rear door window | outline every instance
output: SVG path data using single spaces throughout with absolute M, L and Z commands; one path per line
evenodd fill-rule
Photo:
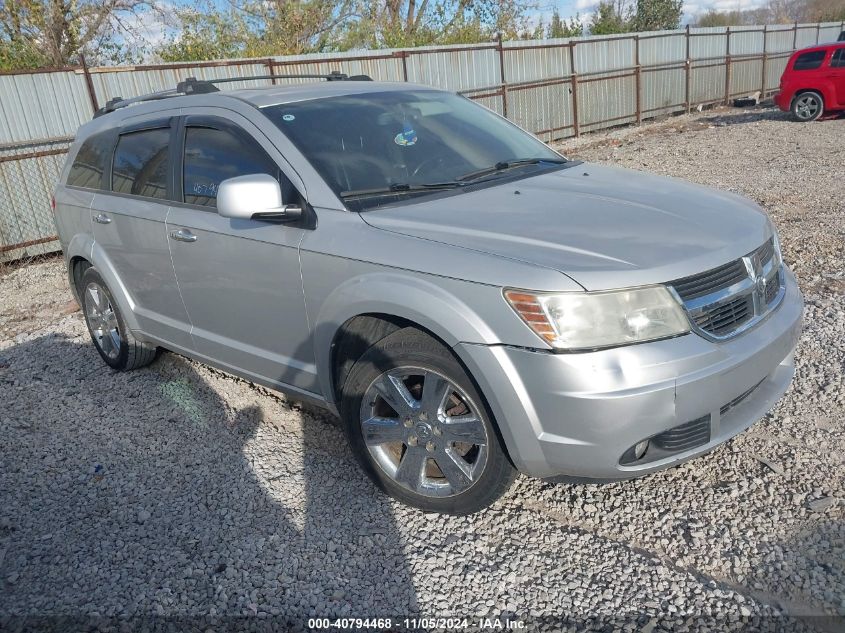
M 812 51 L 799 55 L 794 64 L 793 69 L 797 71 L 804 70 L 811 70 L 820 68 L 826 55 L 826 50 L 820 50 L 818 51 Z
M 105 187 L 103 178 L 109 156 L 113 148 L 113 135 L 108 132 L 101 132 L 90 137 L 83 142 L 75 158 L 68 175 L 67 185 L 77 187 L 100 190 Z
M 183 186 L 184 202 L 216 209 L 217 192 L 220 182 L 233 177 L 252 174 L 268 174 L 279 180 L 280 173 L 277 165 L 256 142 L 250 140 L 247 136 L 216 128 L 190 126 L 186 128 L 183 173 Z
M 834 52 L 831 62 L 831 67 L 840 68 L 845 68 L 845 48 L 840 48 Z
M 112 190 L 116 192 L 151 198 L 167 199 L 167 177 L 169 166 L 168 154 L 171 133 L 169 128 L 156 128 L 127 133 L 120 136 L 114 156 L 112 175 Z

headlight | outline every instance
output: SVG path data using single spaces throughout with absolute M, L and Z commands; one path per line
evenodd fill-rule
M 689 332 L 689 323 L 681 306 L 663 285 L 615 291 L 551 294 L 530 292 L 521 290 L 506 290 L 504 294 L 506 299 L 523 320 L 543 339 L 557 349 L 580 350 L 611 347 L 675 336 Z

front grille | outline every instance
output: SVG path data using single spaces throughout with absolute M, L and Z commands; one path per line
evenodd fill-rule
M 651 441 L 657 447 L 674 453 L 688 450 L 705 444 L 710 441 L 710 414 L 699 418 L 665 431 L 653 437 Z
M 722 335 L 733 331 L 752 318 L 753 314 L 753 301 L 747 296 L 743 296 L 718 306 L 711 310 L 703 312 L 694 318 L 696 325 L 701 329 L 716 335 Z
M 732 285 L 747 278 L 747 270 L 741 259 L 700 274 L 685 278 L 672 283 L 675 290 L 684 301 L 689 301 L 706 295 Z
M 729 338 L 749 328 L 777 305 L 782 282 L 779 259 L 776 255 L 774 238 L 770 238 L 762 245 L 744 257 L 704 272 L 670 282 L 671 286 L 683 303 L 696 330 L 718 340 Z M 765 289 L 761 277 L 766 277 Z

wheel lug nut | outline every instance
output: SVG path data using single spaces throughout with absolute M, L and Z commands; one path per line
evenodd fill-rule
M 417 446 L 418 442 L 417 437 L 413 435 L 409 437 L 408 442 L 409 446 Z
M 411 418 L 407 418 L 406 420 L 405 418 L 404 425 L 405 427 L 410 428 L 413 424 L 413 422 Z
M 439 426 L 435 426 L 433 429 L 433 434 L 436 436 L 440 436 L 442 433 L 442 431 L 440 427 Z
M 427 451 L 432 452 L 435 450 L 435 444 L 432 442 L 428 442 L 426 445 L 426 447 Z

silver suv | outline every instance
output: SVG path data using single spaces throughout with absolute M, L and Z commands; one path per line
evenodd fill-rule
M 175 90 L 132 100 L 114 100 L 78 133 L 55 193 L 56 219 L 71 281 L 97 349 L 107 365 L 120 371 L 142 367 L 163 347 L 333 411 L 344 420 L 352 450 L 376 486 L 403 502 L 432 512 L 471 513 L 491 503 L 508 488 L 517 471 L 542 478 L 603 482 L 643 475 L 705 453 L 756 422 L 782 396 L 791 380 L 803 304 L 793 275 L 783 263 L 776 232 L 764 211 L 740 196 L 652 175 L 568 160 L 504 118 L 455 94 L 403 83 L 380 83 L 333 74 L 326 81 L 220 92 L 212 82 L 189 80 Z

